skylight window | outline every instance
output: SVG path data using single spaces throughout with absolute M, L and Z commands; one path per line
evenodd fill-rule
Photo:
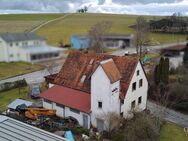
M 92 65 L 94 61 L 94 59 L 91 59 L 89 63 L 89 65 Z
M 82 83 L 85 81 L 86 77 L 86 75 L 83 75 L 80 81 Z

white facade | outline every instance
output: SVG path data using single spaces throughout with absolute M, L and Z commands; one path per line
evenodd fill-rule
M 109 79 L 108 77 L 101 66 L 99 66 L 94 73 L 91 78 L 91 112 L 92 110 L 91 117 L 91 122 L 96 128 L 97 126 L 97 119 L 99 120 L 103 120 L 105 121 L 106 116 L 111 112 L 120 113 L 120 107 L 119 92 L 120 88 L 119 87 L 120 81 L 114 82 L 116 83 L 111 84 Z M 102 104 L 102 108 L 99 108 L 99 102 L 103 103 Z M 111 92 L 116 88 L 118 89 L 115 92 Z
M 65 117 L 72 117 L 76 119 L 78 121 L 79 125 L 80 125 L 84 127 L 89 129 L 90 127 L 90 115 L 86 113 L 73 109 L 69 107 L 64 106 L 59 104 L 57 104 L 53 102 L 43 100 L 42 103 L 43 103 L 43 107 L 45 108 L 52 109 L 56 110 L 56 115 L 63 118 L 63 117 L 67 118 Z
M 120 91 L 120 81 L 118 81 L 113 84 L 111 84 L 109 79 L 105 73 L 101 66 L 99 66 L 92 76 L 91 81 L 91 112 L 92 110 L 91 117 L 91 122 L 93 126 L 102 128 L 98 126 L 103 126 L 104 131 L 105 130 L 107 123 L 105 123 L 105 119 L 108 114 L 109 113 L 114 112 L 118 114 L 119 115 L 124 115 L 122 116 L 126 118 L 130 116 L 131 116 L 131 111 L 135 110 L 136 111 L 141 111 L 145 109 L 146 107 L 148 84 L 145 74 L 141 65 L 140 62 L 139 62 L 136 68 L 129 86 L 126 96 L 124 100 L 124 104 L 120 103 L 120 97 L 119 99 Z M 132 83 L 133 83 L 136 82 L 136 90 L 132 90 Z M 134 108 L 130 107 L 135 100 L 135 106 Z M 102 102 L 102 108 L 99 108 L 99 102 Z M 142 86 L 139 86 L 139 83 L 142 83 Z M 98 120 L 101 123 L 97 123 Z M 140 98 L 140 103 L 138 102 L 139 100 Z M 138 82 L 141 81 L 143 82 Z
M 7 42 L 0 37 L 0 61 L 3 62 L 8 62 L 21 61 L 32 62 L 36 62 L 48 59 L 54 58 L 58 58 L 62 53 L 62 49 L 60 49 L 52 47 L 47 46 L 45 40 L 33 40 L 21 41 Z
M 131 116 L 131 111 L 141 111 L 145 109 L 146 109 L 147 96 L 148 88 L 148 82 L 143 69 L 142 68 L 142 67 L 139 61 L 136 68 L 131 81 L 130 82 L 129 89 L 128 87 L 127 93 L 124 100 L 124 104 L 121 105 L 121 114 L 122 112 L 124 117 L 128 117 Z M 133 83 L 135 83 L 136 81 L 136 88 L 137 89 L 133 90 Z M 132 102 L 134 102 L 135 100 L 135 108 L 132 108 Z M 142 80 L 142 86 L 139 86 L 140 80 Z M 139 101 L 139 97 L 141 97 L 141 103 L 137 102 Z

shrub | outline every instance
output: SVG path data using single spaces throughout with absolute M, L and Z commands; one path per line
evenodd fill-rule
M 76 127 L 72 129 L 72 131 L 74 134 L 81 135 L 82 134 L 89 135 L 89 130 L 85 128 L 81 127 Z
M 7 82 L 0 85 L 0 92 L 7 91 L 14 88 L 18 88 L 27 86 L 27 83 L 25 79 L 21 80 L 19 80 L 12 82 Z
M 188 112 L 188 102 L 181 102 L 183 103 L 178 103 L 173 105 L 173 107 L 176 111 L 177 110 L 185 112 Z

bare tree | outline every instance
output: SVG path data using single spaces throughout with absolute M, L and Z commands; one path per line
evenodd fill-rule
M 122 119 L 117 113 L 111 112 L 107 112 L 109 113 L 105 114 L 105 127 L 109 135 L 110 138 L 112 133 L 112 132 L 118 130 L 120 126 L 121 120 Z
M 96 53 L 102 53 L 104 52 L 103 41 L 103 36 L 108 33 L 111 27 L 112 23 L 108 21 L 101 21 L 103 22 L 99 22 L 94 25 L 89 29 L 88 34 L 88 35 L 90 39 L 91 46 Z
M 137 51 L 137 55 L 138 54 L 140 55 L 140 59 L 142 57 L 143 47 L 143 45 L 149 41 L 149 25 L 145 19 L 143 18 L 145 17 L 138 17 L 136 21 L 136 28 L 135 39 L 136 37 L 135 42 Z

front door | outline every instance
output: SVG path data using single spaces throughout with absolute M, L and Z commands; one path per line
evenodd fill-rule
M 88 116 L 87 115 L 83 115 L 83 127 L 88 129 Z
M 100 119 L 97 119 L 97 128 L 99 131 L 100 132 L 104 130 L 104 121 Z

